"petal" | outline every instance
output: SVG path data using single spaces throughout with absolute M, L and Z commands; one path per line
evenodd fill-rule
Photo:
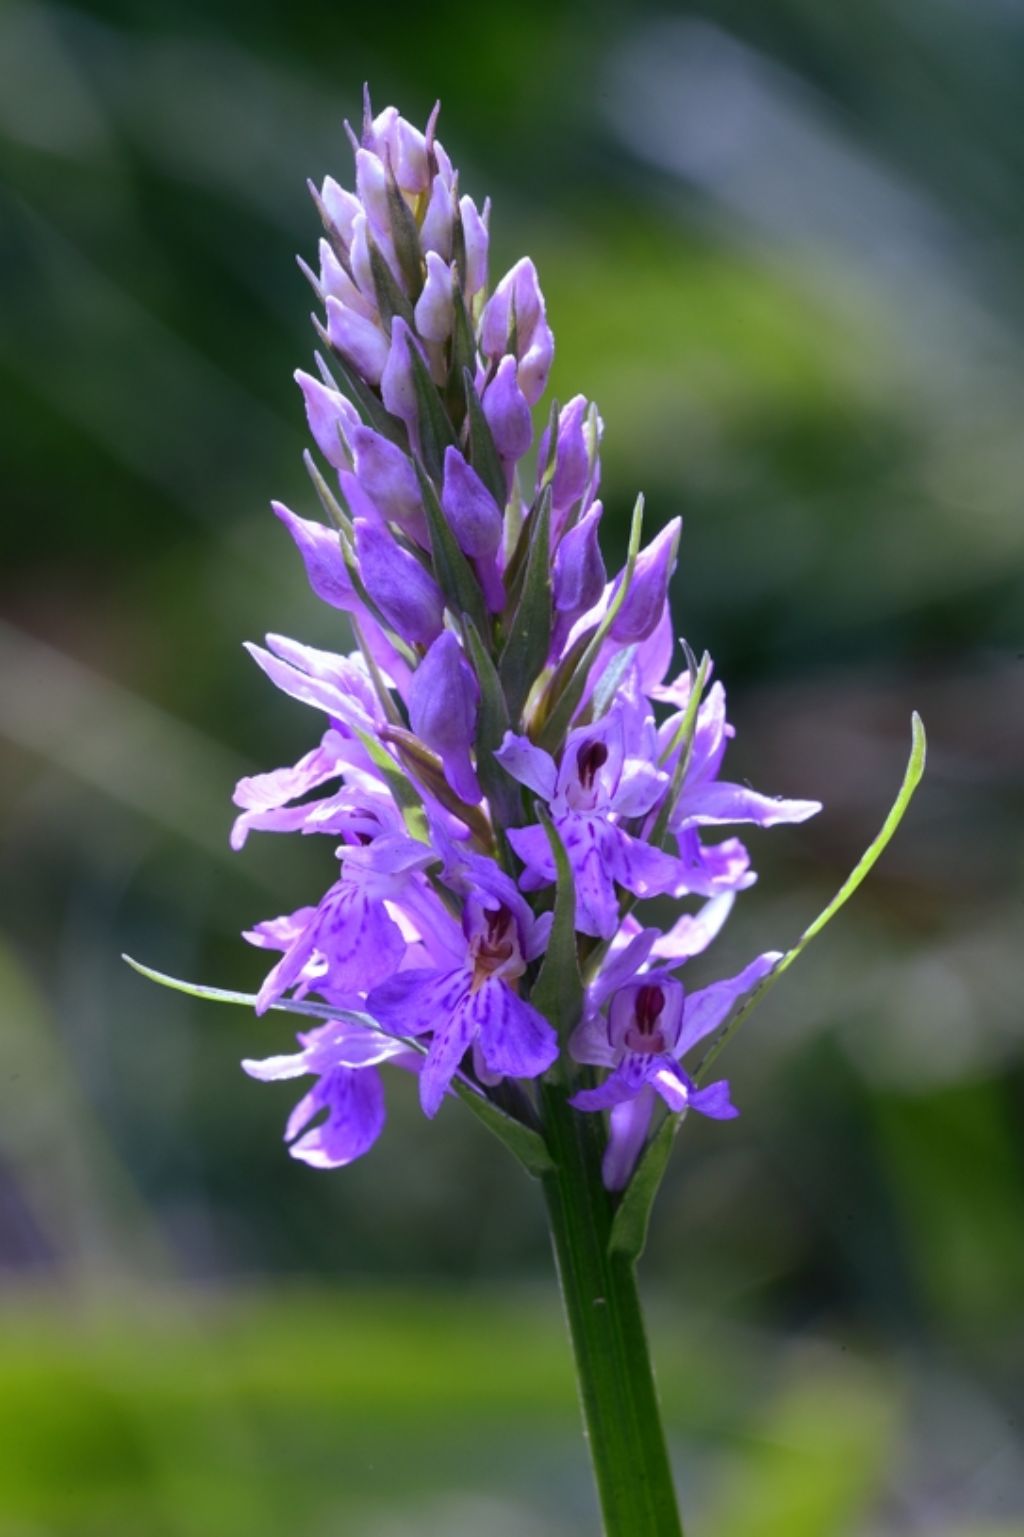
M 802 822 L 822 810 L 821 803 L 811 800 L 777 798 L 758 793 L 744 786 L 726 782 L 715 781 L 696 786 L 682 795 L 673 818 L 673 825 L 677 827 L 726 824 L 744 822 L 770 827 L 778 824 Z
M 573 868 L 576 891 L 576 926 L 581 932 L 609 940 L 617 930 L 619 919 L 618 903 L 608 859 L 608 849 L 614 847 L 614 836 L 618 831 L 596 817 L 571 814 L 558 823 L 566 853 Z
M 467 1008 L 465 995 L 448 1019 L 435 1034 L 420 1074 L 420 1098 L 423 1111 L 430 1119 L 436 1114 L 453 1077 L 477 1032 L 477 1025 Z
M 341 550 L 338 532 L 315 521 L 300 518 L 279 502 L 273 501 L 270 506 L 290 534 L 304 563 L 310 587 L 321 600 L 338 609 L 352 612 L 359 604 Z
M 689 1100 L 691 1108 L 710 1118 L 717 1119 L 732 1119 L 737 1117 L 740 1112 L 731 1101 L 730 1088 L 727 1080 L 719 1080 L 700 1090 L 690 1093 Z
M 629 1181 L 647 1136 L 655 1103 L 654 1093 L 647 1085 L 636 1098 L 614 1107 L 609 1118 L 609 1138 L 602 1163 L 602 1173 L 605 1186 L 611 1190 L 622 1190 Z
M 605 844 L 605 858 L 610 875 L 614 880 L 639 897 L 644 898 L 676 890 L 681 876 L 680 862 L 674 857 L 628 834 L 621 828 L 608 826 Z
M 328 1112 L 326 1119 L 292 1143 L 289 1150 L 292 1156 L 317 1168 L 332 1168 L 346 1165 L 365 1153 L 379 1137 L 385 1122 L 384 1094 L 379 1074 L 375 1068 L 355 1069 L 337 1067 L 323 1077 L 311 1097 Z
M 548 1069 L 558 1054 L 557 1035 L 548 1021 L 533 1007 L 518 997 L 507 984 L 498 978 L 491 978 L 468 997 L 465 1008 L 474 1025 L 474 1033 L 479 1032 L 479 1043 L 485 1062 L 492 1072 L 516 1078 L 535 1078 Z
M 470 987 L 471 973 L 466 965 L 446 971 L 424 968 L 398 972 L 369 992 L 365 1008 L 384 1028 L 397 1036 L 415 1036 L 443 1029 Z
M 769 974 L 781 957 L 781 952 L 769 951 L 759 956 L 737 975 L 690 994 L 686 1002 L 682 1031 L 676 1047 L 676 1055 L 681 1057 L 686 1051 L 721 1025 L 738 1002 L 760 981 Z
M 554 760 L 546 751 L 536 746 L 526 737 L 508 731 L 494 755 L 511 776 L 549 802 L 554 796 L 557 777 L 557 771 Z
M 651 954 L 659 960 L 680 961 L 702 953 L 719 933 L 730 913 L 735 900 L 735 892 L 725 892 L 708 900 L 697 913 L 683 915 L 669 931 L 655 940 Z
M 336 346 L 348 362 L 367 383 L 374 386 L 379 384 L 389 356 L 388 338 L 372 321 L 350 309 L 343 307 L 332 295 L 326 298 L 327 329 L 331 344 Z

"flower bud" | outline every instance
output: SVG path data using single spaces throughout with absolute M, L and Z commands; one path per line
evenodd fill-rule
M 523 257 L 501 280 L 485 307 L 481 320 L 480 343 L 485 356 L 494 359 L 506 352 L 513 343 L 518 366 L 518 382 L 528 404 L 535 404 L 545 389 L 553 355 L 553 338 L 546 319 L 545 307 L 533 261 Z
M 590 457 L 585 431 L 588 403 L 584 396 L 578 395 L 561 410 L 557 424 L 554 472 L 551 480 L 552 500 L 552 514 L 557 529 L 561 517 L 582 497 L 590 477 Z M 550 446 L 550 431 L 546 428 L 541 440 L 538 458 L 538 468 L 541 476 L 548 461 Z
M 381 396 L 387 410 L 404 422 L 414 442 L 418 441 L 418 410 L 415 384 L 409 349 L 416 344 L 407 323 L 397 315 L 392 322 L 390 349 L 380 377 Z
M 359 199 L 355 194 L 341 187 L 335 179 L 329 176 L 324 179 L 319 196 L 320 201 L 329 218 L 334 231 L 346 249 L 351 243 L 354 219 L 362 211 Z
M 598 500 L 571 530 L 563 536 L 556 551 L 553 574 L 553 599 L 555 610 L 568 618 L 574 618 L 590 609 L 598 602 L 604 590 L 606 574 L 599 541 L 599 527 L 603 509 Z
M 474 742 L 480 694 L 477 679 L 454 634 L 446 629 L 436 638 L 412 677 L 408 699 L 410 725 L 415 734 L 441 758 L 447 783 L 463 800 L 471 804 L 479 802 L 482 794 L 469 752 Z
M 359 424 L 351 434 L 357 476 L 362 489 L 369 494 L 380 517 L 395 522 L 420 543 L 427 545 L 427 532 L 419 485 L 412 465 L 407 456 L 394 444 L 369 428 Z
M 610 628 L 610 639 L 626 644 L 642 641 L 654 632 L 660 621 L 666 604 L 669 581 L 674 570 L 682 523 L 678 517 L 670 522 L 638 556 L 633 575 L 623 602 Z
M 401 548 L 383 527 L 358 518 L 354 524 L 356 548 L 362 580 L 371 598 L 389 624 L 409 644 L 427 646 L 438 636 L 442 628 L 444 605 L 441 591 L 434 580 L 413 555 Z
M 451 332 L 453 320 L 452 295 L 453 282 L 450 268 L 434 251 L 428 251 L 426 257 L 427 275 L 423 289 L 416 304 L 414 314 L 417 330 L 425 340 L 441 343 L 446 341 Z
M 360 419 L 357 411 L 345 397 L 302 370 L 296 370 L 294 377 L 303 394 L 309 428 L 320 450 L 331 465 L 339 470 L 349 468 L 349 461 L 342 444 L 339 428 L 350 440 L 352 431 L 359 426 Z
M 426 252 L 434 252 L 446 261 L 450 260 L 453 222 L 453 194 L 450 186 L 446 184 L 441 175 L 436 175 L 433 180 L 430 197 L 420 232 L 421 244 Z
M 327 239 L 319 241 L 320 287 L 323 297 L 332 296 L 344 306 L 352 309 L 371 321 L 376 319 L 376 306 L 364 295 L 340 262 Z
M 329 296 L 326 301 L 327 329 L 330 341 L 359 376 L 372 386 L 379 384 L 389 357 L 389 346 L 387 337 L 373 322 L 342 305 L 334 298 Z
M 319 598 L 333 607 L 348 611 L 358 609 L 358 601 L 341 550 L 338 532 L 317 522 L 300 518 L 281 503 L 275 501 L 270 504 L 274 512 L 284 525 L 293 539 L 303 560 L 311 588 Z
M 503 528 L 502 512 L 482 481 L 457 448 L 450 446 L 445 451 L 443 488 L 441 502 L 448 521 L 463 552 L 473 558 L 483 560 L 494 555 L 500 544 Z
M 356 184 L 359 200 L 368 218 L 374 234 L 380 243 L 390 240 L 390 225 L 387 190 L 387 175 L 384 165 L 378 156 L 364 147 L 356 151 Z
M 487 221 L 489 202 L 485 202 L 483 214 L 478 211 L 472 198 L 464 195 L 459 203 L 466 253 L 466 269 L 463 286 L 467 302 L 486 286 L 487 278 L 489 239 Z
M 532 420 L 528 404 L 518 384 L 516 362 L 512 355 L 506 355 L 502 360 L 493 379 L 486 389 L 482 402 L 484 414 L 499 454 L 507 463 L 514 463 L 526 453 L 532 441 Z

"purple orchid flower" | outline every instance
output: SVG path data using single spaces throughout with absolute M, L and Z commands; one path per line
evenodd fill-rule
M 419 1080 L 423 1112 L 433 1118 L 466 1053 L 472 1048 L 475 1073 L 486 1084 L 504 1077 L 535 1078 L 547 1070 L 558 1055 L 557 1036 L 548 1021 L 518 994 L 516 987 L 529 962 L 544 951 L 551 917 L 536 919 L 512 882 L 489 858 L 462 854 L 459 869 L 446 868 L 446 881 L 463 889 L 464 903 L 461 932 L 454 924 L 447 943 L 441 943 L 441 930 L 435 931 L 435 958 L 432 966 L 399 971 L 369 992 L 365 1008 L 383 1027 L 395 1034 L 431 1037 Z M 448 841 L 435 827 L 435 841 L 447 846 Z
M 700 1090 L 679 1062 L 686 1052 L 722 1024 L 734 1007 L 782 958 L 779 952 L 768 952 L 758 957 L 739 974 L 687 996 L 682 984 L 665 967 L 643 972 L 622 986 L 615 985 L 626 966 L 634 965 L 650 943 L 645 934 L 620 956 L 591 1001 L 590 1009 L 571 1039 L 570 1052 L 579 1061 L 612 1069 L 607 1078 L 597 1088 L 580 1090 L 569 1101 L 577 1109 L 588 1112 L 610 1109 L 609 1142 L 604 1156 L 603 1175 L 607 1188 L 621 1190 L 628 1181 L 647 1136 L 657 1097 L 675 1114 L 691 1108 L 713 1119 L 729 1119 L 739 1114 L 731 1100 L 728 1083 L 722 1079 Z M 593 1006 L 609 999 L 606 1019 Z
M 288 1119 L 284 1135 L 291 1156 L 318 1169 L 346 1166 L 367 1151 L 376 1141 L 385 1125 L 385 1104 L 379 1066 L 386 1061 L 418 1072 L 422 1057 L 404 1043 L 359 1023 L 331 1020 L 308 1032 L 298 1033 L 301 1052 L 242 1062 L 243 1069 L 252 1077 L 265 1082 L 315 1075 L 318 1082 L 297 1104 Z M 311 1124 L 322 1110 L 327 1112 L 321 1124 Z
M 560 768 L 549 754 L 524 737 L 508 732 L 495 755 L 513 777 L 546 800 L 574 871 L 577 902 L 576 924 L 581 933 L 610 939 L 620 923 L 616 884 L 642 898 L 677 889 L 683 877 L 679 860 L 627 832 L 618 819 L 641 818 L 651 811 L 667 790 L 668 776 L 654 764 L 652 755 L 636 754 L 635 727 L 627 731 L 626 710 L 617 705 L 600 722 L 569 731 Z M 508 831 L 509 841 L 526 866 L 520 885 L 530 891 L 557 879 L 554 860 L 545 830 L 538 825 Z

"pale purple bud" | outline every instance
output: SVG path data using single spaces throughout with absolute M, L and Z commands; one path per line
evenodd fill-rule
M 489 239 L 487 224 L 487 216 L 489 212 L 489 201 L 485 202 L 483 215 L 478 211 L 472 198 L 465 196 L 460 201 L 459 207 L 464 236 L 466 255 L 466 272 L 463 278 L 464 293 L 468 300 L 486 286 L 487 278 Z
M 368 309 L 370 318 L 377 320 L 376 296 L 368 243 L 369 226 L 366 214 L 361 211 L 354 220 L 352 240 L 349 251 L 349 261 L 354 278 L 363 302 L 359 308 L 364 312 Z
M 361 484 L 354 472 L 342 470 L 339 474 L 339 483 L 350 514 L 353 519 L 360 518 L 373 522 L 379 522 L 381 516 L 377 507 Z
M 426 252 L 434 251 L 445 261 L 450 260 L 453 222 L 453 198 L 451 189 L 439 173 L 433 180 L 429 202 L 420 232 L 421 244 Z
M 553 605 L 559 613 L 574 617 L 592 608 L 602 596 L 606 579 L 606 574 L 599 541 L 599 527 L 603 508 L 598 500 L 571 530 L 563 536 L 556 551 L 553 574 Z
M 327 239 L 319 241 L 320 287 L 324 298 L 332 296 L 342 304 L 371 320 L 376 318 L 375 305 L 365 297 L 341 264 Z
M 338 532 L 317 522 L 300 518 L 284 505 L 276 501 L 271 503 L 272 509 L 291 535 L 303 560 L 310 585 L 316 595 L 331 606 L 348 611 L 356 609 L 359 605 L 341 550 Z
M 519 384 L 529 404 L 535 404 L 545 389 L 553 355 L 553 336 L 547 324 L 544 302 L 533 261 L 523 257 L 501 280 L 488 302 L 481 317 L 480 344 L 484 355 L 494 360 L 506 352 L 512 340 L 513 326 L 515 333 L 515 355 L 519 364 Z
M 339 433 L 339 427 L 348 439 L 353 429 L 359 426 L 360 419 L 356 410 L 345 397 L 302 370 L 296 370 L 294 377 L 303 394 L 307 419 L 314 440 L 328 462 L 338 470 L 348 468 L 349 463 Z
M 494 555 L 500 543 L 503 530 L 503 520 L 501 510 L 482 481 L 457 448 L 450 446 L 445 451 L 442 506 L 457 541 L 464 553 L 475 559 L 485 560 Z
M 451 332 L 453 319 L 452 298 L 452 273 L 447 264 L 433 251 L 428 251 L 426 255 L 427 274 L 423 289 L 415 307 L 414 316 L 418 333 L 426 340 L 441 343 L 446 341 Z
M 555 468 L 551 483 L 553 516 L 556 520 L 581 498 L 586 488 L 590 472 L 590 459 L 585 431 L 588 403 L 585 397 L 577 395 L 559 413 L 556 439 Z M 550 449 L 550 430 L 545 429 L 540 445 L 537 469 L 542 474 L 547 463 Z
M 532 420 L 529 407 L 517 381 L 517 366 L 514 356 L 505 355 L 483 397 L 483 410 L 499 454 L 506 462 L 515 462 L 527 452 L 532 440 Z
M 369 595 L 387 621 L 400 636 L 410 644 L 428 646 L 441 633 L 444 607 L 442 594 L 437 584 L 416 558 L 398 545 L 388 532 L 378 524 L 359 519 L 354 524 L 356 548 L 362 579 Z
M 682 527 L 681 519 L 677 517 L 670 522 L 638 556 L 633 575 L 621 607 L 612 623 L 609 634 L 613 640 L 626 644 L 642 641 L 654 632 L 662 618 L 667 598 L 669 580 L 675 568 L 678 545 Z
M 412 677 L 408 697 L 409 717 L 412 730 L 441 760 L 445 776 L 452 789 L 466 802 L 475 805 L 481 798 L 481 791 L 470 755 L 475 736 L 480 693 L 476 677 L 453 633 L 445 629 L 435 640 Z
M 390 220 L 387 189 L 387 174 L 384 165 L 378 155 L 367 149 L 361 148 L 356 151 L 356 181 L 357 193 L 375 234 L 380 239 L 388 239 L 390 235 Z
M 372 321 L 343 306 L 333 296 L 326 299 L 327 327 L 329 339 L 355 371 L 371 386 L 379 384 L 389 356 L 388 338 Z
M 394 138 L 391 159 L 392 168 L 399 187 L 409 194 L 418 195 L 426 190 L 430 183 L 430 174 L 426 138 L 421 132 L 403 118 L 399 118 Z
M 404 422 L 415 441 L 417 435 L 418 415 L 416 392 L 409 347 L 416 345 L 407 323 L 397 315 L 392 322 L 390 349 L 380 379 L 381 395 L 386 409 Z
M 427 533 L 418 481 L 411 462 L 397 445 L 365 426 L 359 424 L 351 434 L 357 476 L 362 487 L 369 495 L 380 517 L 394 521 L 421 543 L 426 543 Z
M 354 218 L 362 211 L 359 199 L 350 191 L 341 187 L 335 179 L 329 176 L 324 179 L 320 193 L 320 198 L 335 231 L 347 249 L 352 237 Z

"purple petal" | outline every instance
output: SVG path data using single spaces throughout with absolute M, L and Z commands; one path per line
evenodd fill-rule
M 641 642 L 653 633 L 662 619 L 666 604 L 668 584 L 676 563 L 676 556 L 682 524 L 680 518 L 674 518 L 639 555 L 628 590 L 609 632 L 612 639 L 621 643 Z
M 553 573 L 553 599 L 556 610 L 573 618 L 592 607 L 599 599 L 604 589 L 606 574 L 599 541 L 599 532 L 602 510 L 601 502 L 595 502 L 583 518 L 561 539 L 556 552 Z
M 360 423 L 355 409 L 342 395 L 301 370 L 296 370 L 294 377 L 303 394 L 308 424 L 315 441 L 329 463 L 337 469 L 347 468 L 347 460 L 339 433 L 339 428 L 347 434 Z
M 576 926 L 583 933 L 609 940 L 615 933 L 619 922 L 618 901 L 613 882 L 614 878 L 608 859 L 609 850 L 614 849 L 619 830 L 610 826 L 598 817 L 573 814 L 556 823 L 573 870 L 576 892 Z
M 288 530 L 303 560 L 310 585 L 316 595 L 332 607 L 351 612 L 358 603 L 341 550 L 338 532 L 317 522 L 300 518 L 281 503 L 275 501 L 270 504 L 274 512 Z
M 486 220 L 489 204 L 485 203 L 482 217 L 471 197 L 463 196 L 458 204 L 463 228 L 466 257 L 466 272 L 464 286 L 465 298 L 469 299 L 486 286 L 489 240 Z
M 629 1181 L 647 1136 L 655 1103 L 654 1095 L 648 1086 L 637 1097 L 613 1108 L 609 1118 L 609 1138 L 603 1159 L 602 1170 L 604 1185 L 611 1191 L 623 1189 Z
M 416 1036 L 440 1029 L 452 1015 L 470 988 L 471 974 L 467 966 L 462 965 L 448 970 L 428 968 L 397 972 L 372 990 L 367 996 L 366 1009 L 387 1031 L 400 1036 Z
M 719 1080 L 698 1091 L 689 1093 L 689 1101 L 691 1108 L 710 1118 L 717 1119 L 732 1119 L 737 1117 L 740 1113 L 731 1100 L 729 1083 L 725 1080 Z
M 697 914 L 684 914 L 669 931 L 655 941 L 652 952 L 657 959 L 678 962 L 703 952 L 717 935 L 728 917 L 735 900 L 734 892 L 725 892 L 707 901 Z
M 505 982 L 497 978 L 491 978 L 470 995 L 464 1007 L 479 1037 L 480 1048 L 488 1068 L 493 1072 L 516 1078 L 534 1078 L 546 1071 L 558 1055 L 558 1040 L 552 1026 L 536 1009 L 518 997 Z
M 384 1095 L 379 1073 L 375 1068 L 357 1069 L 338 1067 L 328 1072 L 293 1112 L 286 1131 L 288 1140 L 320 1109 L 328 1111 L 325 1120 L 291 1143 L 289 1150 L 292 1156 L 317 1168 L 332 1168 L 347 1165 L 366 1152 L 377 1140 L 385 1123 Z
M 774 798 L 733 783 L 715 781 L 696 786 L 682 796 L 673 821 L 676 826 L 722 825 L 746 821 L 765 827 L 785 823 L 800 823 L 823 809 L 820 802 L 809 800 Z
M 389 356 L 388 338 L 372 321 L 343 306 L 332 295 L 326 298 L 327 329 L 330 341 L 342 354 L 355 371 L 370 385 L 378 386 Z
M 462 551 L 475 559 L 483 560 L 494 556 L 500 544 L 503 530 L 502 512 L 476 472 L 455 446 L 449 446 L 445 451 L 442 506 Z
M 423 1111 L 430 1119 L 435 1116 L 450 1084 L 477 1032 L 477 1025 L 470 1015 L 464 999 L 446 1021 L 439 1021 L 420 1075 L 420 1100 Z
M 557 770 L 553 757 L 544 750 L 536 746 L 526 737 L 508 731 L 494 755 L 510 775 L 549 803 L 555 794 Z
M 680 864 L 676 858 L 626 833 L 620 827 L 608 826 L 604 854 L 606 867 L 611 878 L 639 897 L 645 898 L 676 890 L 680 879 Z
M 380 378 L 381 395 L 386 409 L 405 423 L 414 439 L 418 429 L 418 409 L 410 350 L 416 343 L 407 324 L 399 315 L 392 321 L 390 350 Z
M 515 463 L 529 450 L 533 435 L 532 422 L 529 406 L 518 384 L 515 359 L 508 354 L 502 360 L 483 397 L 483 410 L 499 454 L 508 463 Z
M 441 633 L 444 609 L 443 597 L 436 582 L 413 555 L 400 547 L 385 529 L 358 518 L 354 524 L 356 548 L 362 579 L 371 598 L 397 633 L 409 643 L 427 646 Z
M 676 1049 L 676 1054 L 681 1057 L 698 1042 L 714 1031 L 723 1023 L 737 1003 L 760 981 L 770 973 L 781 957 L 781 953 L 772 951 L 760 955 L 737 975 L 690 994 L 686 1002 L 682 1031 Z
M 479 802 L 482 793 L 470 758 L 470 749 L 474 742 L 480 693 L 476 677 L 452 631 L 441 631 L 412 677 L 408 701 L 411 728 L 441 760 L 447 780 L 458 795 L 471 804 Z
M 381 518 L 395 522 L 423 545 L 427 542 L 426 524 L 418 481 L 412 464 L 406 454 L 396 445 L 367 427 L 360 425 L 352 431 L 351 438 L 359 484 L 368 494 Z M 362 516 L 362 510 L 357 506 L 352 509 L 354 517 Z
M 450 259 L 453 222 L 453 201 L 451 188 L 439 173 L 433 179 L 430 197 L 420 232 L 421 243 L 425 252 L 435 252 L 446 262 Z
M 414 316 L 418 332 L 426 340 L 444 344 L 451 332 L 453 320 L 453 283 L 451 269 L 434 251 L 426 251 L 427 274 L 423 289 L 415 307 Z

